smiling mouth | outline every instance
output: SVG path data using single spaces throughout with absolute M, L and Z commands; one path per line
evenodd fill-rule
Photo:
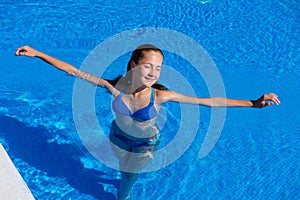
M 145 77 L 145 79 L 149 81 L 153 81 L 157 79 L 155 78 Z

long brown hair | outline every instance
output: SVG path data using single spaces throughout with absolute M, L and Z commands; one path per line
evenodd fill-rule
M 133 63 L 138 65 L 138 61 L 144 57 L 144 52 L 153 51 L 158 52 L 164 57 L 162 50 L 151 44 L 145 44 L 138 46 L 133 52 L 129 61 L 127 65 L 127 72 L 124 78 L 123 76 L 119 76 L 113 80 L 106 80 L 115 87 L 117 84 L 118 82 L 118 86 L 120 84 L 124 86 L 124 84 L 130 84 L 132 72 L 131 74 L 131 71 Z M 164 86 L 156 82 L 152 87 L 156 89 L 163 90 L 167 90 L 169 89 Z

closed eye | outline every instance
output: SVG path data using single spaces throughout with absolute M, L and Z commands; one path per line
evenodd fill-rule
M 146 68 L 151 68 L 151 64 L 144 64 L 142 65 Z

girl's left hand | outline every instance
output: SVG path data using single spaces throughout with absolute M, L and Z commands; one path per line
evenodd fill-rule
M 256 100 L 250 101 L 253 103 L 253 107 L 257 108 L 261 108 L 275 104 L 278 105 L 280 104 L 280 102 L 277 95 L 273 93 L 268 93 L 270 94 L 265 94 L 258 99 Z

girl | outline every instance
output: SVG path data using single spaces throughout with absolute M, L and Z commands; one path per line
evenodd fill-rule
M 280 102 L 276 94 L 271 93 L 262 95 L 258 100 L 240 100 L 216 97 L 210 98 L 201 98 L 188 96 L 168 90 L 156 82 L 160 76 L 164 56 L 162 51 L 153 45 L 146 44 L 138 47 L 133 52 L 127 66 L 127 72 L 125 77 L 119 77 L 112 81 L 103 79 L 79 70 L 71 65 L 36 50 L 28 46 L 24 46 L 17 49 L 16 56 L 22 56 L 35 57 L 39 58 L 60 70 L 64 71 L 70 75 L 78 77 L 94 84 L 95 85 L 106 88 L 115 98 L 112 103 L 112 106 L 116 117 L 111 125 L 110 140 L 112 143 L 112 147 L 119 161 L 122 177 L 118 194 L 118 200 L 129 199 L 130 191 L 138 177 L 138 173 L 142 168 L 146 166 L 153 156 L 153 153 L 160 140 L 159 130 L 155 125 L 155 120 L 161 105 L 170 101 L 183 103 L 196 104 L 207 106 L 248 107 L 262 108 L 274 104 L 279 105 Z

